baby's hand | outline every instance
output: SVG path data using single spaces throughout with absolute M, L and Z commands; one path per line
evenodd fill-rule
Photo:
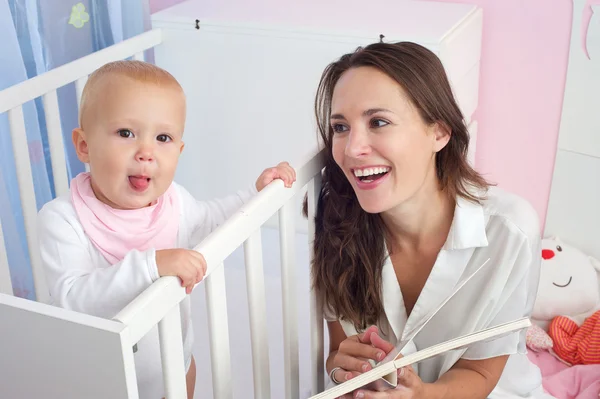
M 284 181 L 285 187 L 291 187 L 293 182 L 296 180 L 296 174 L 294 169 L 290 166 L 288 162 L 281 162 L 276 166 L 271 168 L 265 169 L 259 177 L 256 182 L 256 187 L 259 192 L 265 187 L 269 184 L 276 179 L 280 179 Z
M 207 267 L 206 262 L 202 254 L 197 251 L 179 248 L 179 249 L 156 250 L 156 260 L 159 276 L 178 276 L 181 280 L 181 285 L 186 288 L 186 293 L 190 294 L 194 286 L 202 280 L 206 272 Z

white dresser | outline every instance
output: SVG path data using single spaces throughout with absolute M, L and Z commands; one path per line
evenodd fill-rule
M 261 0 L 249 2 L 226 0 L 191 0 L 152 15 L 153 27 L 164 29 L 164 43 L 155 49 L 155 63 L 171 72 L 182 84 L 188 99 L 188 117 L 184 140 L 186 144 L 176 179 L 200 199 L 226 194 L 253 182 L 264 168 L 285 159 L 297 165 L 306 154 L 316 149 L 317 139 L 313 107 L 315 91 L 321 74 L 326 65 L 359 46 L 379 41 L 382 34 L 385 42 L 412 41 L 428 47 L 441 58 L 471 130 L 474 148 L 477 126 L 469 121 L 477 107 L 482 23 L 482 10 L 474 5 L 413 1 L 324 1 L 308 0 L 300 2 Z

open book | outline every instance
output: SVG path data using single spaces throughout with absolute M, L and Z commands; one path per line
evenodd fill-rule
M 403 367 L 408 366 L 449 351 L 464 348 L 474 343 L 494 340 L 515 332 L 529 327 L 532 324 L 528 318 L 523 318 L 514 321 L 462 336 L 427 348 L 403 357 L 395 349 L 394 356 L 389 356 L 378 364 L 375 368 L 352 379 L 342 384 L 336 386 L 324 392 L 311 397 L 310 399 L 334 399 L 360 388 L 372 390 L 381 390 L 394 388 L 397 384 L 397 370 Z

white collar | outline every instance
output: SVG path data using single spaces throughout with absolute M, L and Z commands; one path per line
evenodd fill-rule
M 484 247 L 488 245 L 485 216 L 482 205 L 457 197 L 454 216 L 448 236 L 439 254 L 423 289 L 407 321 L 406 310 L 393 266 L 386 249 L 386 258 L 382 272 L 382 289 L 384 310 L 389 323 L 397 339 L 402 340 L 406 338 L 404 333 L 412 330 L 429 315 L 431 311 L 444 301 L 458 283 L 475 249 L 479 247 Z

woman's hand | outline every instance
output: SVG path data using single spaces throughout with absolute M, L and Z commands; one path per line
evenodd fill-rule
M 422 381 L 411 366 L 401 368 L 397 371 L 398 375 L 398 384 L 396 388 L 381 392 L 370 391 L 359 389 L 354 392 L 352 398 L 363 399 L 422 399 L 429 398 L 426 392 L 427 385 Z
M 364 333 L 352 336 L 347 338 L 341 342 L 331 362 L 333 368 L 339 367 L 333 374 L 334 380 L 341 383 L 372 369 L 369 359 L 377 362 L 381 361 L 394 347 L 392 344 L 384 340 L 380 337 L 376 326 L 370 326 Z M 344 399 L 353 397 L 350 395 L 344 395 Z

